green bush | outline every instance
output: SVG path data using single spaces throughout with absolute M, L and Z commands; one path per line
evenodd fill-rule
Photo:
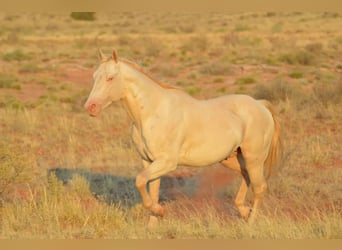
M 19 89 L 17 90 L 21 89 L 20 85 L 18 84 L 17 83 L 17 78 L 16 78 L 13 76 L 5 74 L 0 74 L 0 88 L 6 88 Z
M 18 49 L 11 52 L 7 53 L 5 53 L 2 57 L 2 59 L 5 61 L 19 61 L 30 60 L 32 58 L 31 55 L 24 53 L 22 50 Z
M 72 19 L 86 21 L 94 21 L 95 19 L 95 12 L 72 12 L 70 15 Z
M 296 71 L 292 71 L 294 72 L 289 73 L 289 75 L 291 78 L 298 79 L 303 78 L 303 73 Z
M 241 85 L 247 84 L 251 84 L 256 82 L 255 78 L 254 78 L 251 76 L 247 76 L 245 77 L 244 77 L 237 79 L 235 83 L 238 84 L 243 84 Z

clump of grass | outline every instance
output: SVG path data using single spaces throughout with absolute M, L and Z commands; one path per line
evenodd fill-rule
M 306 45 L 305 48 L 308 52 L 315 53 L 321 53 L 323 48 L 323 45 L 320 43 L 310 43 Z
M 21 87 L 17 82 L 17 78 L 11 75 L 5 74 L 0 74 L 0 88 L 7 88 L 20 90 L 21 88 Z
M 336 104 L 341 102 L 342 100 L 342 80 L 341 78 L 333 82 L 325 83 L 318 83 L 313 86 L 313 95 L 315 99 L 316 100 L 324 106 L 326 107 L 330 104 Z
M 237 23 L 235 26 L 234 30 L 237 32 L 241 32 L 250 30 L 251 28 L 248 24 L 242 23 Z
M 317 59 L 313 53 L 307 51 L 301 50 L 299 50 L 299 51 L 291 53 L 287 53 L 280 56 L 279 59 L 280 61 L 291 65 L 295 65 L 298 64 L 307 66 L 312 65 L 314 65 L 317 61 Z
M 95 12 L 72 12 L 70 15 L 71 18 L 75 20 L 88 21 L 94 21 L 95 19 Z
M 251 76 L 248 76 L 240 78 L 235 81 L 235 84 L 244 85 L 248 84 L 252 84 L 256 82 L 255 78 Z
M 39 72 L 39 67 L 37 65 L 33 64 L 26 64 L 22 66 L 19 70 L 20 73 L 35 73 Z
M 205 64 L 200 67 L 199 72 L 206 75 L 231 75 L 233 70 L 229 62 L 215 61 L 207 64 Z
M 144 55 L 150 57 L 158 57 L 161 52 L 162 50 L 163 52 L 164 47 L 163 43 L 151 37 L 145 37 L 140 40 L 141 44 L 139 44 L 143 47 L 144 53 Z
M 282 22 L 278 22 L 276 23 L 272 26 L 271 31 L 274 33 L 278 33 L 282 31 L 283 29 L 283 24 Z
M 33 57 L 29 54 L 24 52 L 20 49 L 17 49 L 11 52 L 5 53 L 2 57 L 3 60 L 6 61 L 20 61 L 29 60 Z
M 202 90 L 201 88 L 197 87 L 191 87 L 186 90 L 190 95 L 195 96 L 200 94 Z
M 226 87 L 223 86 L 223 87 L 218 88 L 217 91 L 219 93 L 226 93 L 227 90 Z
M 119 36 L 118 35 L 117 41 L 120 46 L 125 46 L 132 45 L 135 41 L 135 39 L 128 35 L 124 34 Z
M 193 33 L 196 29 L 196 27 L 194 23 L 191 23 L 187 24 L 178 25 L 180 26 L 178 27 L 180 31 L 180 32 L 185 33 Z
M 224 78 L 220 77 L 215 77 L 217 78 L 214 78 L 213 82 L 216 83 L 223 83 L 224 82 Z
M 272 83 L 265 85 L 256 85 L 252 94 L 256 99 L 264 99 L 268 100 L 272 102 L 286 101 L 293 98 L 296 94 L 296 90 L 287 82 L 281 78 L 276 78 Z
M 10 108 L 14 110 L 23 110 L 25 105 L 18 99 L 12 96 L 7 96 L 4 98 L 0 99 L 0 107 Z
M 303 78 L 303 73 L 302 73 L 298 71 L 294 71 L 290 73 L 289 72 L 289 76 L 292 78 L 297 79 Z
M 189 52 L 195 52 L 199 51 L 203 52 L 207 50 L 209 46 L 209 42 L 207 37 L 204 35 L 197 35 L 193 37 L 192 37 L 182 45 L 180 49 L 181 49 L 182 53 Z
M 6 43 L 13 44 L 17 43 L 21 40 L 20 39 L 17 33 L 16 32 L 12 32 L 8 34 L 6 39 L 4 40 Z
M 20 150 L 23 150 L 18 146 L 14 146 L 2 141 L 0 144 L 0 162 L 1 160 L 0 169 L 0 202 L 6 200 L 10 198 L 8 194 L 15 186 L 22 185 L 31 178 L 29 174 L 33 163 L 31 158 Z
M 224 45 L 233 45 L 233 46 L 238 44 L 240 40 L 239 35 L 235 32 L 231 32 L 227 34 L 226 33 L 223 37 L 222 35 L 222 41 Z
M 21 237 L 40 238 L 43 233 L 46 237 L 55 238 L 102 238 L 113 232 L 117 237 L 126 225 L 124 213 L 118 206 L 102 204 L 94 198 L 89 189 L 89 185 L 85 179 L 79 176 L 74 177 L 68 185 L 65 185 L 53 175 L 49 175 L 47 183 L 43 183 L 35 189 L 30 189 L 31 197 L 29 200 L 18 200 L 11 203 L 5 203 L 1 209 L 2 224 L 1 235 L 11 235 L 15 237 Z

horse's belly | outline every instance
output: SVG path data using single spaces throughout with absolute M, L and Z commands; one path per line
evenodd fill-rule
M 225 137 L 215 140 L 210 139 L 206 141 L 205 140 L 197 144 L 187 145 L 182 148 L 179 160 L 179 165 L 198 166 L 205 166 L 213 164 L 221 161 L 227 158 L 239 145 L 239 141 L 231 138 L 225 140 Z

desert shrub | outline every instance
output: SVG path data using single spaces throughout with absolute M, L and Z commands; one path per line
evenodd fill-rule
M 238 44 L 240 40 L 240 39 L 237 33 L 235 32 L 231 32 L 222 36 L 222 41 L 224 45 L 229 45 L 227 44 L 233 45 L 233 46 Z
M 274 33 L 277 33 L 282 32 L 283 28 L 283 24 L 282 22 L 278 22 L 276 23 L 271 27 L 271 31 Z
M 292 78 L 297 79 L 303 78 L 303 73 L 302 73 L 298 71 L 294 71 L 290 73 L 289 72 L 289 76 Z
M 192 23 L 188 24 L 183 24 L 178 27 L 180 31 L 180 32 L 185 33 L 192 33 L 196 30 L 196 26 Z
M 95 19 L 95 12 L 72 12 L 70 15 L 71 18 L 75 20 L 90 21 L 94 21 Z
M 17 33 L 16 32 L 12 32 L 8 34 L 6 39 L 4 39 L 4 42 L 6 42 L 10 44 L 12 44 L 16 43 L 20 41 L 20 39 Z
M 241 85 L 247 84 L 251 84 L 256 82 L 255 78 L 251 76 L 248 76 L 244 77 L 237 79 L 235 83 L 238 84 L 243 84 Z
M 6 74 L 0 74 L 0 88 L 11 88 L 18 89 L 17 85 L 16 81 L 17 83 L 17 78 L 14 77 L 14 76 Z
M 248 25 L 243 23 L 238 23 L 235 25 L 235 29 L 233 29 L 237 32 L 247 31 L 251 29 L 252 28 Z
M 209 42 L 207 37 L 204 35 L 199 35 L 192 37 L 181 46 L 181 51 L 184 52 L 190 51 L 191 52 L 201 51 L 203 52 L 207 50 L 209 46 Z
M 287 82 L 281 78 L 277 78 L 279 79 L 275 79 L 271 84 L 256 85 L 252 94 L 256 99 L 265 99 L 275 103 L 281 101 L 286 101 L 296 96 L 295 94 L 298 91 Z
M 136 46 L 140 46 L 142 47 L 144 51 L 144 55 L 148 57 L 158 57 L 162 50 L 163 52 L 164 47 L 163 43 L 151 37 L 144 37 L 140 39 Z
M 15 110 L 23 110 L 25 105 L 24 105 L 22 101 L 17 98 L 13 96 L 5 96 L 4 98 L 0 98 L 0 108 L 9 108 Z
M 215 61 L 210 63 L 202 65 L 199 70 L 200 73 L 207 75 L 229 75 L 232 73 L 232 69 L 230 63 L 226 62 L 219 61 Z
M 19 70 L 20 73 L 37 73 L 39 71 L 39 67 L 37 65 L 33 64 L 26 64 L 22 66 Z
M 305 48 L 308 52 L 314 53 L 318 53 L 322 52 L 323 47 L 321 43 L 310 43 L 306 45 Z
M 313 65 L 317 62 L 316 58 L 314 54 L 310 52 L 302 50 L 297 51 L 292 53 L 287 53 L 280 56 L 279 59 L 282 62 L 293 65 L 298 64 L 307 66 L 309 65 Z
M 195 96 L 200 94 L 202 90 L 201 88 L 197 87 L 191 87 L 186 90 L 190 95 Z
M 19 49 L 17 49 L 11 52 L 5 53 L 2 57 L 3 60 L 6 61 L 19 61 L 30 60 L 32 58 L 30 54 L 25 53 L 21 50 Z
M 313 86 L 313 95 L 316 101 L 317 101 L 325 106 L 327 106 L 330 104 L 336 104 L 341 102 L 342 98 L 342 78 L 340 78 L 340 79 L 333 82 L 327 83 L 318 83 Z
M 124 34 L 119 36 L 118 35 L 117 41 L 120 46 L 132 46 L 132 45 L 135 41 L 135 39 L 130 36 Z
M 0 202 L 4 200 L 10 198 L 6 195 L 8 195 L 12 188 L 16 186 L 21 185 L 27 181 L 32 177 L 28 174 L 32 168 L 33 163 L 31 158 L 23 152 L 24 151 L 18 147 L 20 146 L 13 146 L 3 141 L 0 144 L 0 177 L 1 175 L 0 182 Z

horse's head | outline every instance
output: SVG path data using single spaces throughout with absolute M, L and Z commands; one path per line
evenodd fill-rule
M 122 78 L 120 71 L 120 63 L 117 56 L 117 53 L 113 50 L 112 57 L 108 58 L 99 50 L 99 55 L 101 62 L 99 66 L 93 75 L 94 80 L 94 84 L 91 92 L 84 106 L 90 115 L 95 116 L 99 114 L 103 109 L 110 105 L 114 101 L 116 101 L 124 97 L 123 96 L 124 88 Z

